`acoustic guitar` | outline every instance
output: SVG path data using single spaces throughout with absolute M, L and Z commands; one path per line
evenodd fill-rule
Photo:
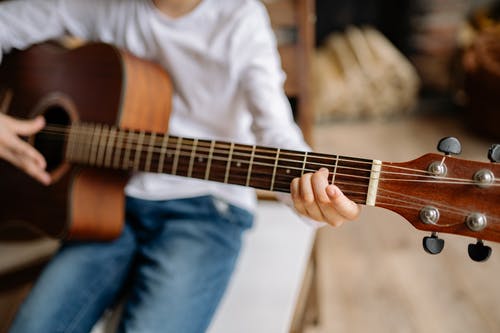
M 0 183 L 2 206 L 0 210 L 0 229 L 9 225 L 23 223 L 51 236 L 60 238 L 106 240 L 119 236 L 124 218 L 124 201 L 123 188 L 131 172 L 140 171 L 170 174 L 287 193 L 292 179 L 325 166 L 330 170 L 329 181 L 339 186 L 351 199 L 360 204 L 384 208 L 396 212 L 418 229 L 432 232 L 432 236 L 424 238 L 424 246 L 429 253 L 439 253 L 443 241 L 434 234 L 440 232 L 467 236 L 500 243 L 500 164 L 493 163 L 499 159 L 500 146 L 493 146 L 490 152 L 491 162 L 468 161 L 451 156 L 459 150 L 456 139 L 447 138 L 439 145 L 444 155 L 430 153 L 411 161 L 399 163 L 209 140 L 171 136 L 167 134 L 172 88 L 168 75 L 157 65 L 138 58 L 107 44 L 95 43 L 71 50 L 48 44 L 41 44 L 24 51 L 16 51 L 6 57 L 0 69 L 0 94 L 10 101 L 8 113 L 14 117 L 31 118 L 41 114 L 47 119 L 46 128 L 28 140 L 46 157 L 54 182 L 48 187 L 39 184 L 24 173 L 5 163 L 0 164 Z M 480 241 L 475 246 L 481 254 L 489 249 Z M 489 253 L 475 256 L 483 260 Z

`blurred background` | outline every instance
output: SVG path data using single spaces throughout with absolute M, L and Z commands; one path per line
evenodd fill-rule
M 429 152 L 436 152 L 436 145 L 443 136 L 455 136 L 461 140 L 464 158 L 485 161 L 491 144 L 500 142 L 500 2 L 468 0 L 404 0 L 400 1 L 354 0 L 316 0 L 316 33 L 313 65 L 315 114 L 313 142 L 318 151 L 380 159 L 387 161 L 407 161 Z M 323 228 L 318 231 L 316 242 L 318 269 L 319 325 L 309 325 L 306 332 L 500 332 L 500 289 L 495 279 L 500 273 L 499 245 L 491 244 L 494 253 L 487 263 L 477 263 L 469 260 L 466 247 L 475 240 L 449 235 L 439 235 L 446 241 L 443 253 L 433 256 L 424 252 L 421 239 L 429 234 L 416 230 L 398 215 L 379 209 L 365 208 L 359 221 L 336 228 Z

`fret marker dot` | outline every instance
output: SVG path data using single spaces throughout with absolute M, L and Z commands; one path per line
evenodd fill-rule
M 290 172 L 290 169 L 286 169 L 286 174 L 290 174 L 291 170 Z
M 203 158 L 201 157 L 199 157 L 198 160 L 198 162 L 201 162 L 199 163 L 203 162 Z
M 241 167 L 241 162 L 237 162 L 236 166 L 239 167 Z

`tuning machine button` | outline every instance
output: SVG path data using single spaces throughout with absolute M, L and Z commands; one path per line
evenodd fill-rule
M 434 232 L 430 235 L 432 236 L 427 236 L 423 238 L 423 247 L 426 252 L 433 255 L 441 253 L 443 249 L 445 244 L 444 240 L 439 238 L 435 232 Z
M 460 154 L 462 150 L 460 141 L 457 138 L 453 137 L 445 137 L 440 140 L 437 147 L 437 150 L 445 154 L 446 155 L 458 155 Z
M 440 140 L 437 146 L 437 150 L 443 153 L 447 156 L 460 154 L 462 150 L 460 141 L 454 137 L 445 137 Z M 432 176 L 441 177 L 445 177 L 447 174 L 447 168 L 445 162 L 445 157 L 440 161 L 433 162 L 428 166 L 427 170 Z
M 488 153 L 488 157 L 491 162 L 496 163 L 500 162 L 500 144 L 495 144 L 491 146 Z
M 475 212 L 468 215 L 465 222 L 467 227 L 472 231 L 478 232 L 486 228 L 487 224 L 487 219 L 485 215 L 480 213 Z
M 478 240 L 476 244 L 469 244 L 468 247 L 468 253 L 470 258 L 474 261 L 479 262 L 483 262 L 487 260 L 491 255 L 492 251 L 491 247 L 484 245 L 483 241 L 482 240 Z

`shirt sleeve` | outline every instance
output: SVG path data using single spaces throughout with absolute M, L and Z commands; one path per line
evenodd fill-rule
M 285 75 L 282 69 L 275 36 L 272 30 L 269 18 L 265 8 L 260 2 L 254 1 L 249 5 L 246 12 L 241 15 L 235 38 L 238 48 L 236 52 L 239 60 L 242 65 L 240 79 L 240 83 L 249 109 L 253 117 L 252 130 L 259 145 L 269 145 L 282 148 L 304 150 L 311 150 L 305 142 L 301 132 L 293 118 L 290 104 L 284 92 Z
M 15 1 L 8 1 L 0 3 L 0 62 L 2 54 L 9 52 L 12 48 L 23 49 L 33 44 L 60 37 L 65 34 L 69 34 L 86 39 L 92 39 L 97 19 L 96 12 L 96 8 L 102 5 L 108 1 L 87 0 L 83 1 L 71 0 L 39 0 L 35 1 L 27 0 L 17 0 Z
M 236 52 L 243 65 L 241 79 L 241 84 L 250 110 L 253 116 L 253 131 L 256 137 L 257 144 L 306 151 L 312 150 L 305 142 L 300 129 L 295 122 L 293 118 L 290 104 L 284 92 L 285 75 L 282 69 L 275 36 L 272 30 L 267 12 L 264 6 L 260 2 L 255 4 L 241 19 L 237 32 L 240 50 Z M 275 197 L 295 211 L 290 194 L 282 193 L 277 193 Z M 323 222 L 319 222 L 299 214 L 303 222 L 314 228 L 319 228 L 327 224 Z

